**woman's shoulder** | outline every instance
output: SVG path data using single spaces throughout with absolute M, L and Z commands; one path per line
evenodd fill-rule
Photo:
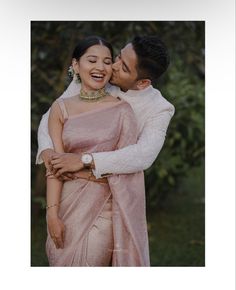
M 53 102 L 51 107 L 60 107 L 68 104 L 72 102 L 74 97 L 63 98 L 61 97 L 59 98 L 58 98 Z
M 67 105 L 75 103 L 77 103 L 79 99 L 79 95 L 74 95 L 66 98 L 62 98 L 58 99 L 59 101 L 62 100 L 60 101 Z

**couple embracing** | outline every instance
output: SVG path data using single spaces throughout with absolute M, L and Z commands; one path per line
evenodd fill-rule
M 47 169 L 47 222 L 48 236 L 46 244 L 46 250 L 50 266 L 150 266 L 145 200 L 145 191 L 143 170 L 151 166 L 163 146 L 167 129 L 174 112 L 174 107 L 161 94 L 158 90 L 153 88 L 159 78 L 166 70 L 169 64 L 169 59 L 166 47 L 158 37 L 152 36 L 136 37 L 121 50 L 113 61 L 113 50 L 111 44 L 102 38 L 96 36 L 92 36 L 79 41 L 72 54 L 72 65 L 70 70 L 73 79 L 66 91 L 52 104 L 51 108 L 42 118 L 38 132 L 39 146 L 36 163 L 44 163 Z

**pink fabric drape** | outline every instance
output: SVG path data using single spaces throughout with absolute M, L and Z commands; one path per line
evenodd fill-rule
M 56 249 L 49 235 L 46 244 L 46 249 L 50 266 L 86 266 L 87 244 L 88 233 L 111 194 L 112 196 L 112 217 L 114 244 L 112 262 L 112 266 L 150 266 L 145 201 L 145 192 L 143 171 L 138 173 L 122 175 L 115 175 L 108 177 L 108 184 L 104 184 L 81 179 L 65 182 L 63 186 L 59 214 L 66 227 L 65 242 L 64 249 Z M 132 110 L 129 104 L 123 101 L 111 105 L 70 117 L 65 116 L 66 118 L 63 131 L 63 141 L 66 152 L 80 153 L 81 152 L 94 152 L 109 151 L 117 149 L 136 143 L 137 139 L 137 134 L 136 121 Z

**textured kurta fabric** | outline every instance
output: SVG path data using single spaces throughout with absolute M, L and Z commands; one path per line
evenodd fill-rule
M 50 266 L 87 266 L 87 254 L 88 234 L 107 201 L 112 195 L 112 220 L 114 244 L 112 259 L 112 266 L 150 266 L 146 216 L 144 179 L 143 172 L 139 172 L 134 174 L 118 175 L 108 176 L 108 184 L 101 183 L 80 179 L 65 182 L 62 191 L 59 215 L 66 227 L 64 249 L 56 249 L 49 235 L 47 241 L 46 248 Z M 101 108 L 96 109 L 76 115 L 67 117 L 65 120 L 62 137 L 64 145 L 65 151 L 73 153 L 110 151 L 125 147 L 130 144 L 135 144 L 137 140 L 137 128 L 134 114 L 129 104 L 124 101 L 120 101 Z

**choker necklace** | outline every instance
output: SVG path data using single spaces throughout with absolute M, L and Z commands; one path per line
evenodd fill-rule
M 82 101 L 91 102 L 96 102 L 100 100 L 106 96 L 109 95 L 108 92 L 105 91 L 105 88 L 101 88 L 103 89 L 100 89 L 96 91 L 86 92 L 82 89 L 80 91 L 79 97 Z

